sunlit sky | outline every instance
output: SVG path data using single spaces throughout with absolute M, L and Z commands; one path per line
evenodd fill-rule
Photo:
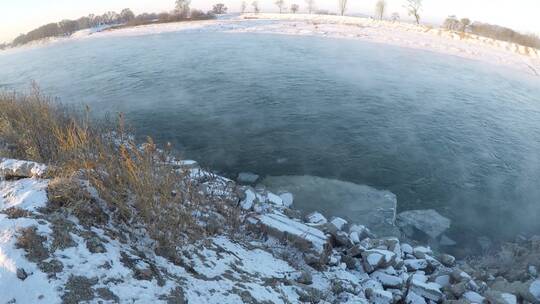
M 63 19 L 73 19 L 93 13 L 100 14 L 111 10 L 119 12 L 123 8 L 129 7 L 137 14 L 143 12 L 159 12 L 171 10 L 174 5 L 174 0 L 91 0 L 87 1 L 73 0 L 0 0 L 0 42 L 10 41 L 20 34 L 47 23 L 59 21 Z M 540 0 L 424 0 L 424 7 L 422 13 L 424 21 L 434 23 L 440 22 L 449 15 L 456 15 L 460 17 L 467 17 L 474 21 L 479 21 L 497 24 L 513 28 L 520 31 L 540 34 Z M 192 0 L 191 7 L 208 11 L 214 3 L 221 2 L 226 4 L 231 12 L 239 12 L 241 0 Z M 358 13 L 372 15 L 376 0 L 349 0 L 348 14 L 354 14 Z M 403 19 L 407 16 L 403 6 L 405 0 L 386 0 L 388 4 L 388 13 L 399 12 Z M 337 0 L 316 0 L 317 8 L 337 12 Z M 274 4 L 275 0 L 259 0 L 262 12 L 274 12 L 278 9 Z M 287 6 L 293 3 L 299 4 L 301 11 L 305 10 L 305 0 L 286 0 Z

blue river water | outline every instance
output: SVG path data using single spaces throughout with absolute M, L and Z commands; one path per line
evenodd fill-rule
M 540 78 L 451 56 L 357 41 L 258 34 L 201 33 L 171 33 L 142 36 L 73 40 L 35 49 L 0 54 L 0 89 L 28 90 L 31 81 L 36 81 L 44 91 L 65 103 L 88 104 L 96 115 L 123 111 L 140 136 L 150 135 L 160 143 L 170 141 L 187 158 L 195 159 L 205 166 L 232 175 L 246 170 L 263 175 L 311 175 L 354 182 L 392 191 L 397 195 L 400 210 L 434 208 L 453 220 L 454 233 L 495 236 L 511 236 L 521 232 L 540 231 Z

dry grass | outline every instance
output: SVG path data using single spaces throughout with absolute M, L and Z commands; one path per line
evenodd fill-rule
M 0 93 L 0 141 L 4 148 L 0 153 L 8 157 L 31 160 L 52 165 L 56 168 L 55 177 L 49 188 L 50 206 L 68 210 L 90 224 L 100 224 L 103 220 L 98 209 L 100 205 L 87 189 L 95 189 L 107 207 L 106 213 L 112 214 L 115 221 L 129 225 L 143 224 L 150 236 L 156 240 L 161 252 L 173 256 L 180 244 L 187 239 L 204 235 L 208 232 L 194 221 L 194 211 L 208 212 L 213 211 L 232 219 L 236 211 L 225 200 L 205 195 L 198 184 L 186 175 L 185 171 L 175 170 L 165 162 L 171 157 L 171 149 L 160 150 L 150 137 L 140 146 L 126 131 L 123 117 L 119 116 L 115 124 L 95 122 L 89 119 L 88 110 L 82 112 L 69 109 L 42 95 L 37 88 L 29 94 Z
M 516 243 L 509 243 L 503 244 L 499 250 L 492 254 L 487 254 L 481 257 L 474 258 L 469 264 L 474 265 L 477 270 L 487 271 L 495 276 L 501 276 L 510 281 L 524 281 L 528 279 L 528 267 L 533 266 L 540 269 L 540 238 L 536 237 L 529 240 Z

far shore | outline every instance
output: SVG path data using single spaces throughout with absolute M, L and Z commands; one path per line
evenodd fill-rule
M 258 33 L 313 36 L 359 40 L 415 49 L 419 49 L 481 61 L 490 64 L 508 67 L 531 75 L 540 76 L 540 50 L 512 43 L 460 32 L 455 32 L 433 27 L 402 22 L 381 21 L 368 18 L 330 15 L 286 14 L 254 14 L 250 13 L 228 18 L 221 18 L 210 20 L 188 21 L 169 23 L 152 24 L 99 31 L 84 30 L 76 33 L 67 38 L 54 38 L 35 42 L 21 47 L 0 51 L 5 53 L 24 49 L 35 48 L 52 43 L 76 39 L 82 39 L 117 36 L 135 36 L 184 31 L 199 31 L 233 33 Z

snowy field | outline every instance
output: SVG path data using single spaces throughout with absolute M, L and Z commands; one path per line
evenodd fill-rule
M 349 17 L 322 15 L 290 14 L 245 14 L 238 17 L 199 21 L 159 24 L 148 25 L 112 30 L 83 30 L 72 35 L 71 39 L 83 39 L 116 36 L 134 36 L 183 31 L 207 31 L 233 33 L 259 33 L 313 36 L 359 40 L 409 48 L 426 50 L 480 61 L 492 64 L 505 66 L 535 75 L 540 75 L 540 50 L 475 35 L 459 33 L 426 26 L 418 26 L 410 23 L 381 21 L 358 17 Z M 22 48 L 32 48 L 53 42 L 63 41 L 67 38 L 54 38 L 43 41 L 33 43 Z

